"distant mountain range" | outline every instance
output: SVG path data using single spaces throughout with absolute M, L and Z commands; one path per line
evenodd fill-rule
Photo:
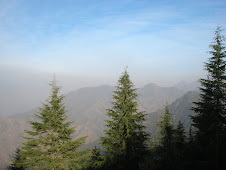
M 185 131 L 188 132 L 191 124 L 191 120 L 190 116 L 195 114 L 194 113 L 191 109 L 191 108 L 195 106 L 193 103 L 194 102 L 198 101 L 199 97 L 199 93 L 194 91 L 190 91 L 181 97 L 177 99 L 171 104 L 168 107 L 173 119 L 173 123 L 175 127 L 178 123 L 179 119 L 182 122 L 185 128 Z M 165 110 L 166 109 L 162 108 L 157 111 L 150 114 L 148 114 L 146 124 L 147 130 L 151 136 L 152 139 L 156 140 L 159 128 L 157 125 L 158 122 L 162 120 L 161 117 L 164 114 Z
M 75 137 L 87 136 L 87 146 L 92 146 L 98 143 L 99 136 L 102 136 L 105 128 L 105 120 L 109 118 L 106 115 L 106 109 L 111 108 L 112 96 L 114 87 L 106 85 L 101 86 L 82 88 L 67 94 L 64 101 L 67 109 L 68 110 L 69 120 L 74 120 L 78 130 L 75 133 Z M 155 123 L 159 120 L 159 116 L 163 113 L 161 109 L 165 106 L 167 101 L 170 105 L 169 107 L 174 116 L 174 120 L 176 121 L 180 119 L 188 124 L 190 120 L 188 115 L 192 113 L 190 109 L 192 102 L 197 100 L 198 96 L 197 92 L 190 92 L 186 94 L 186 90 L 179 89 L 175 87 L 160 87 L 154 84 L 149 84 L 137 90 L 139 96 L 138 100 L 139 104 L 139 110 L 144 111 L 148 114 L 146 123 L 148 131 L 155 135 L 156 133 Z M 0 169 L 2 169 L 11 162 L 9 155 L 12 154 L 16 147 L 20 146 L 23 140 L 24 130 L 31 129 L 27 121 L 31 120 L 35 120 L 34 114 L 38 109 L 34 109 L 22 114 L 18 114 L 13 116 L 0 118 Z
M 198 91 L 198 87 L 200 86 L 200 82 L 199 81 L 189 82 L 181 81 L 183 82 L 180 82 L 174 85 L 174 87 L 175 87 L 182 90 L 189 91 Z

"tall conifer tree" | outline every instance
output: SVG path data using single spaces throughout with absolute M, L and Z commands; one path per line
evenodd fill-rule
M 106 150 L 107 157 L 110 161 L 110 165 L 117 165 L 117 168 L 122 169 L 138 169 L 138 164 L 144 157 L 147 152 L 146 140 L 148 137 L 147 133 L 144 131 L 144 127 L 143 123 L 145 120 L 145 116 L 144 112 L 139 112 L 137 107 L 138 107 L 137 99 L 138 95 L 135 91 L 134 86 L 130 79 L 130 78 L 128 73 L 126 69 L 125 71 L 119 79 L 113 96 L 114 102 L 112 102 L 113 108 L 107 110 L 107 115 L 112 119 L 107 121 L 107 130 L 105 130 L 105 137 L 101 137 L 102 145 Z
M 21 166 L 33 169 L 80 169 L 83 167 L 83 163 L 86 161 L 88 150 L 79 151 L 78 148 L 85 143 L 86 136 L 78 139 L 73 140 L 72 134 L 75 130 L 75 127 L 70 126 L 72 122 L 65 122 L 68 117 L 66 114 L 65 107 L 63 102 L 64 96 L 59 94 L 60 87 L 56 85 L 55 77 L 50 85 L 52 88 L 52 92 L 51 96 L 47 100 L 47 104 L 43 104 L 43 107 L 40 108 L 38 113 L 35 116 L 41 121 L 30 121 L 33 130 L 29 131 L 25 131 L 30 137 L 24 137 L 26 140 L 21 148 L 20 152 L 22 160 L 17 166 Z
M 168 103 L 165 108 L 165 111 L 163 116 L 161 116 L 162 120 L 157 124 L 160 128 L 159 135 L 159 154 L 161 157 L 161 159 L 159 165 L 159 169 L 175 169 L 175 157 L 173 141 L 174 130 L 173 128 L 172 119 L 171 112 L 170 114 L 168 107 Z
M 184 145 L 186 140 L 185 132 L 183 124 L 182 125 L 181 121 L 179 121 L 175 130 L 174 136 L 174 140 L 176 147 L 178 150 L 182 150 L 184 149 Z
M 91 156 L 90 160 L 88 164 L 88 168 L 86 169 L 90 170 L 101 169 L 102 167 L 103 158 L 100 156 L 100 149 L 95 146 L 95 148 L 93 148 L 91 152 Z
M 16 149 L 12 156 L 13 160 L 12 158 L 12 163 L 9 165 L 7 169 L 10 170 L 23 170 L 26 169 L 21 166 L 18 166 L 18 162 L 19 164 L 22 160 L 21 159 L 21 154 L 20 153 L 21 149 L 19 147 L 17 148 Z
M 194 133 L 191 125 L 190 125 L 188 134 L 187 143 L 192 144 L 194 143 Z
M 184 159 L 185 146 L 186 138 L 185 132 L 183 124 L 179 121 L 175 130 L 174 135 L 174 141 L 175 149 L 176 163 L 177 167 L 180 167 L 182 163 L 182 162 Z
M 170 114 L 168 107 L 168 103 L 165 107 L 165 111 L 163 116 L 161 116 L 162 120 L 157 124 L 160 128 L 159 135 L 159 144 L 164 147 L 173 141 L 173 128 L 172 119 L 171 112 Z
M 226 137 L 226 109 L 225 105 L 226 93 L 226 83 L 225 66 L 226 62 L 225 60 L 226 54 L 224 40 L 225 42 L 225 38 L 221 35 L 221 28 L 217 27 L 215 34 L 214 40 L 210 46 L 211 50 L 210 52 L 211 56 L 205 64 L 205 69 L 208 72 L 207 79 L 201 79 L 200 97 L 201 97 L 200 101 L 196 102 L 196 106 L 192 109 L 195 111 L 196 115 L 192 116 L 193 124 L 197 129 L 196 134 L 196 139 L 201 149 L 200 153 L 203 153 L 202 157 L 209 156 L 207 161 L 210 163 L 215 161 L 214 165 L 208 167 L 215 168 L 219 165 L 220 158 L 218 158 L 219 152 L 223 152 L 223 150 L 219 151 L 219 147 L 223 146 L 223 144 L 221 145 L 217 142 L 225 141 Z M 218 148 L 218 150 L 215 149 Z

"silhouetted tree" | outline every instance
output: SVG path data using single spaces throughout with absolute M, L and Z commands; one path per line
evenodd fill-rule
M 168 107 L 168 103 L 165 108 L 165 111 L 163 116 L 161 116 L 162 120 L 157 124 L 160 128 L 159 135 L 159 149 L 158 153 L 160 157 L 159 169 L 175 169 L 175 160 L 174 142 L 173 138 L 174 132 L 172 121 L 172 117 L 170 113 Z
M 175 130 L 174 135 L 175 152 L 176 161 L 176 165 L 179 169 L 180 168 L 184 159 L 184 155 L 185 147 L 186 137 L 184 128 L 183 124 L 179 121 Z
M 196 140 L 200 150 L 200 159 L 207 160 L 209 169 L 217 169 L 222 168 L 223 164 L 223 154 L 225 157 L 225 151 L 223 148 L 225 144 L 221 141 L 225 141 L 226 127 L 226 109 L 225 105 L 226 91 L 226 85 L 225 66 L 226 62 L 225 60 L 226 54 L 224 42 L 225 38 L 221 34 L 221 28 L 217 27 L 215 34 L 214 40 L 210 46 L 211 50 L 210 52 L 211 56 L 205 64 L 205 69 L 208 73 L 207 79 L 201 79 L 200 97 L 200 101 L 196 102 L 196 106 L 192 109 L 197 113 L 192 117 L 194 127 L 197 129 L 195 133 Z
M 194 135 L 193 130 L 191 125 L 190 124 L 188 138 L 187 139 L 187 143 L 192 144 L 194 143 Z

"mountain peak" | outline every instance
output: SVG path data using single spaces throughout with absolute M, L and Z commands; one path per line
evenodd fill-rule
M 151 83 L 144 85 L 143 89 L 144 88 L 155 88 L 160 86 L 157 86 L 157 85 L 153 83 Z

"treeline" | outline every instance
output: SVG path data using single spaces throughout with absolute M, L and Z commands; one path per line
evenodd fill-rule
M 138 111 L 137 94 L 133 84 L 130 79 L 127 68 L 119 79 L 114 92 L 112 105 L 112 109 L 107 109 L 107 114 L 109 118 L 106 122 L 106 129 L 104 132 L 104 136 L 100 137 L 101 144 L 104 149 L 95 148 L 80 150 L 79 147 L 85 144 L 86 137 L 84 137 L 73 140 L 72 135 L 75 131 L 76 127 L 71 127 L 72 121 L 67 121 L 67 117 L 64 102 L 63 103 L 64 96 L 59 94 L 60 87 L 56 83 L 55 77 L 51 83 L 52 91 L 46 103 L 41 107 L 35 116 L 40 119 L 37 121 L 29 121 L 32 127 L 31 131 L 24 130 L 27 134 L 25 141 L 20 148 L 16 149 L 12 162 L 8 169 L 123 169 L 128 170 L 136 169 L 171 170 L 198 170 L 202 169 L 221 170 L 226 169 L 226 110 L 225 106 L 226 90 L 225 62 L 226 53 L 225 49 L 224 38 L 221 34 L 221 29 L 219 26 L 215 33 L 214 39 L 210 46 L 210 52 L 211 56 L 205 64 L 204 67 L 207 72 L 207 78 L 200 80 L 201 84 L 200 91 L 200 100 L 195 103 L 194 111 L 195 115 L 191 116 L 192 124 L 187 135 L 180 120 L 175 127 L 172 123 L 172 118 L 167 104 L 165 108 L 165 112 L 160 121 L 157 125 L 160 129 L 157 142 L 151 140 L 151 135 L 146 132 L 144 124 L 146 113 Z

